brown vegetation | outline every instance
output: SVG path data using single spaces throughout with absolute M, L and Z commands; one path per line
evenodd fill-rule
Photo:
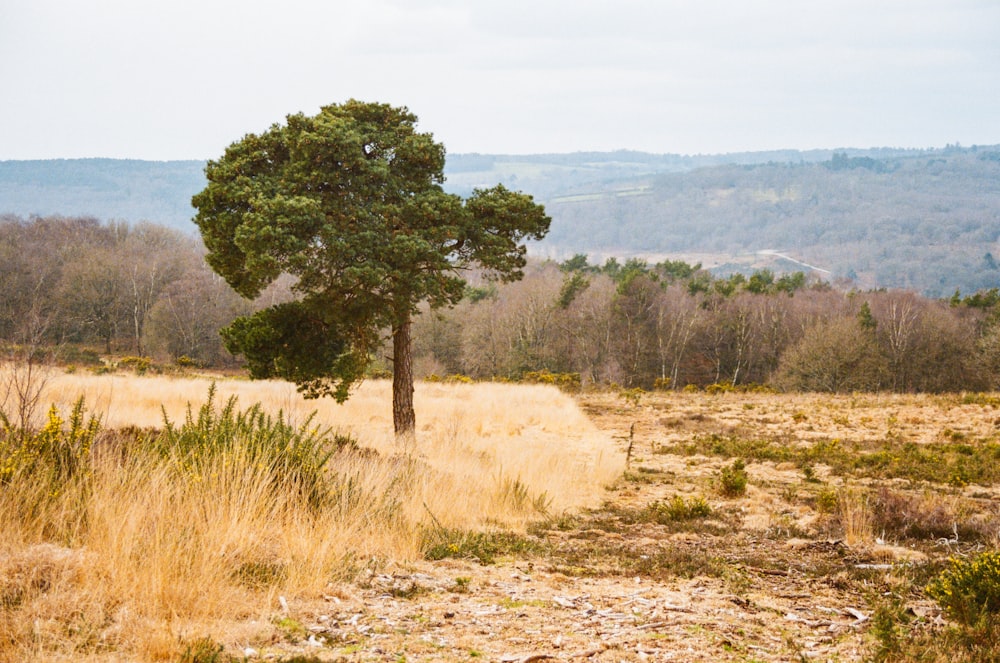
M 903 291 L 847 292 L 796 273 L 780 276 L 767 271 L 718 279 L 695 265 L 669 261 L 654 265 L 635 260 L 592 266 L 580 255 L 559 265 L 549 262 L 531 265 L 523 281 L 505 285 L 476 280 L 456 308 L 425 311 L 413 320 L 415 376 L 463 375 L 477 379 L 522 380 L 526 374 L 575 375 L 575 382 L 647 389 L 763 384 L 790 391 L 853 391 L 938 392 L 993 389 L 1000 383 L 1000 295 L 994 290 L 940 302 Z M 217 331 L 238 316 L 288 299 L 290 283 L 281 280 L 254 302 L 244 301 L 208 269 L 195 240 L 153 225 L 102 224 L 92 219 L 52 219 L 0 220 L 0 335 L 9 353 L 59 358 L 62 363 L 99 372 L 128 362 L 135 371 L 198 367 L 233 368 L 239 364 L 223 347 Z M 391 353 L 386 329 L 384 347 L 376 350 L 374 374 L 385 372 Z

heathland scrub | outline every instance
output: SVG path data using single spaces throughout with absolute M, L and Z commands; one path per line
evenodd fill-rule
M 483 660 L 701 661 L 876 660 L 977 661 L 998 659 L 994 550 L 1000 534 L 997 407 L 996 394 L 834 396 L 756 393 L 603 392 L 568 397 L 554 389 L 505 385 L 417 384 L 417 399 L 433 416 L 421 421 L 421 434 L 435 443 L 400 449 L 383 402 L 390 385 L 368 382 L 346 406 L 302 401 L 289 384 L 220 380 L 210 409 L 202 407 L 209 380 L 71 375 L 52 378 L 45 399 L 61 404 L 43 427 L 42 441 L 61 440 L 53 416 L 66 424 L 81 392 L 116 434 L 94 441 L 87 470 L 56 487 L 41 474 L 12 476 L 0 491 L 0 659 L 41 659 L 235 661 L 257 656 L 283 660 Z M 175 429 L 176 445 L 139 444 L 146 426 L 162 426 L 161 401 Z M 244 445 L 202 445 L 197 432 L 251 431 Z M 284 463 L 260 451 L 260 440 L 283 440 L 300 452 Z M 335 426 L 336 450 L 330 456 L 312 442 L 325 426 Z M 956 590 L 974 602 L 976 613 L 954 614 Z M 313 489 L 314 461 L 320 461 L 330 480 Z M 256 401 L 269 416 L 246 414 Z

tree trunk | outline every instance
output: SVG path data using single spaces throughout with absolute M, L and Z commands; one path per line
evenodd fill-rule
M 414 385 L 412 367 L 411 315 L 407 312 L 403 318 L 392 329 L 393 345 L 393 419 L 395 434 L 398 442 L 413 442 L 415 435 L 415 415 L 413 403 Z

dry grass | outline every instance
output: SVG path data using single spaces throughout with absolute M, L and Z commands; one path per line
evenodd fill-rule
M 847 545 L 852 547 L 872 544 L 874 539 L 873 522 L 873 517 L 868 498 L 864 491 L 851 487 L 845 487 L 838 493 L 838 513 L 844 533 L 844 541 Z
M 257 401 L 302 423 L 317 409 L 316 423 L 351 435 L 377 454 L 341 453 L 330 463 L 336 495 L 320 510 L 306 508 L 293 486 L 276 490 L 276 474 L 234 455 L 218 457 L 196 473 L 153 452 L 124 454 L 113 444 L 98 444 L 91 475 L 50 494 L 50 486 L 28 478 L 0 494 L 0 660 L 172 660 L 200 640 L 210 654 L 219 642 L 238 660 L 248 643 L 269 657 L 314 653 L 337 660 L 435 659 L 498 658 L 532 651 L 602 660 L 802 660 L 869 660 L 876 649 L 892 660 L 993 660 L 962 644 L 980 636 L 935 626 L 939 610 L 923 589 L 951 555 L 969 554 L 1000 541 L 1000 473 L 990 469 L 1000 457 L 1000 398 L 995 395 L 908 396 L 655 393 L 632 401 L 614 393 L 581 395 L 576 402 L 551 388 L 502 385 L 417 385 L 418 441 L 413 448 L 398 447 L 391 433 L 388 384 L 368 382 L 347 405 L 302 401 L 288 384 L 219 380 L 217 403 L 235 394 L 244 408 Z M 107 427 L 162 425 L 161 401 L 176 422 L 208 395 L 208 380 L 76 375 L 54 378 L 42 402 L 57 401 L 65 412 L 80 392 L 106 416 Z M 718 490 L 720 472 L 743 460 L 748 480 L 745 494 L 723 497 Z M 594 619 L 565 605 L 581 596 L 624 621 L 600 619 L 605 629 L 598 638 Z M 547 519 L 518 534 L 546 506 L 551 515 L 599 504 L 569 517 Z M 308 635 L 335 621 L 324 649 L 307 645 Z M 647 612 L 658 596 L 672 608 L 660 619 Z M 829 606 L 847 606 L 871 617 L 860 624 L 855 613 L 831 613 Z M 633 442 L 632 469 L 622 476 L 622 453 Z M 596 641 L 606 637 L 612 646 L 592 656 Z M 566 634 L 561 648 L 552 642 L 554 632 Z M 610 494 L 600 488 L 620 475 Z
M 534 502 L 545 503 L 553 513 L 594 504 L 600 498 L 595 490 L 613 481 L 623 470 L 623 460 L 607 438 L 595 428 L 571 398 L 554 388 L 541 385 L 417 383 L 415 397 L 418 431 L 416 448 L 400 449 L 392 434 L 390 382 L 366 381 L 343 406 L 329 399 L 304 400 L 288 382 L 225 380 L 216 383 L 220 402 L 235 396 L 244 407 L 258 402 L 270 413 L 284 412 L 293 422 L 305 420 L 311 412 L 317 412 L 316 423 L 354 437 L 361 446 L 377 450 L 385 458 L 409 453 L 422 467 L 423 491 L 407 516 L 415 518 L 427 508 L 446 526 L 467 527 L 489 521 L 520 526 L 532 513 L 511 502 L 510 487 L 519 483 Z M 164 410 L 172 422 L 182 421 L 190 404 L 196 407 L 205 400 L 210 380 L 190 378 L 73 375 L 60 375 L 49 382 L 42 400 L 68 410 L 81 394 L 90 408 L 105 414 L 104 428 L 162 427 Z
M 424 552 L 429 531 L 437 529 L 522 528 L 533 519 L 601 502 L 604 486 L 620 476 L 625 460 L 567 396 L 550 387 L 499 385 L 418 385 L 416 396 L 419 430 L 415 448 L 400 449 L 391 433 L 389 384 L 369 382 L 343 407 L 328 401 L 303 401 L 287 383 L 219 381 L 217 402 L 236 395 L 242 408 L 258 402 L 267 410 L 303 423 L 315 409 L 314 423 L 349 435 L 378 454 L 340 453 L 329 464 L 337 488 L 331 506 L 316 512 L 303 503 L 293 486 L 275 488 L 275 473 L 233 453 L 214 457 L 208 466 L 193 472 L 177 459 L 169 463 L 151 449 L 122 453 L 113 440 L 97 446 L 90 472 L 54 490 L 29 476 L 17 476 L 0 494 L 0 660 L 91 656 L 106 652 L 136 660 L 175 659 L 185 640 L 220 630 L 219 623 L 251 618 L 265 621 L 277 594 L 309 597 L 379 561 L 416 559 Z M 183 422 L 189 403 L 197 410 L 208 394 L 209 380 L 142 377 L 65 375 L 50 379 L 43 400 L 67 412 L 80 394 L 103 417 L 105 429 L 162 427 L 163 409 L 174 422 Z

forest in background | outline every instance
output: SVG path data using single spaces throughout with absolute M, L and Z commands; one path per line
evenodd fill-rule
M 1000 285 L 996 256 L 1000 255 L 1000 146 L 950 147 L 929 150 L 861 149 L 765 152 L 719 155 L 655 155 L 638 152 L 582 153 L 559 155 L 450 155 L 446 166 L 447 190 L 466 195 L 475 187 L 500 183 L 536 196 L 554 219 L 548 238 L 529 248 L 536 257 L 563 260 L 582 252 L 601 264 L 609 257 L 698 262 L 718 276 L 769 269 L 779 274 L 817 267 L 817 275 L 858 289 L 905 288 L 933 297 L 949 297 L 956 291 L 970 293 Z M 0 212 L 22 217 L 63 215 L 131 222 L 149 221 L 194 234 L 190 197 L 204 186 L 203 161 L 154 162 L 101 159 L 37 161 L 0 161 Z
M 841 288 L 801 272 L 780 275 L 767 269 L 719 278 L 696 263 L 610 259 L 594 265 L 581 253 L 563 261 L 533 260 L 522 281 L 504 285 L 482 280 L 472 273 L 464 299 L 454 308 L 422 312 L 413 323 L 416 376 L 428 379 L 491 379 L 554 382 L 574 389 L 592 384 L 639 389 L 767 385 L 778 389 L 841 392 L 876 390 L 904 392 L 979 391 L 1000 387 L 1000 292 L 995 288 L 939 300 L 903 290 L 861 291 Z M 243 299 L 205 265 L 203 248 L 194 237 L 160 225 L 100 221 L 85 217 L 5 218 L 0 218 L 0 337 L 11 351 L 48 349 L 61 362 L 102 371 L 111 364 L 237 367 L 240 363 L 224 349 L 217 331 L 236 317 L 293 297 L 290 281 L 280 281 L 253 303 Z M 391 365 L 382 357 L 373 375 L 385 374 Z

